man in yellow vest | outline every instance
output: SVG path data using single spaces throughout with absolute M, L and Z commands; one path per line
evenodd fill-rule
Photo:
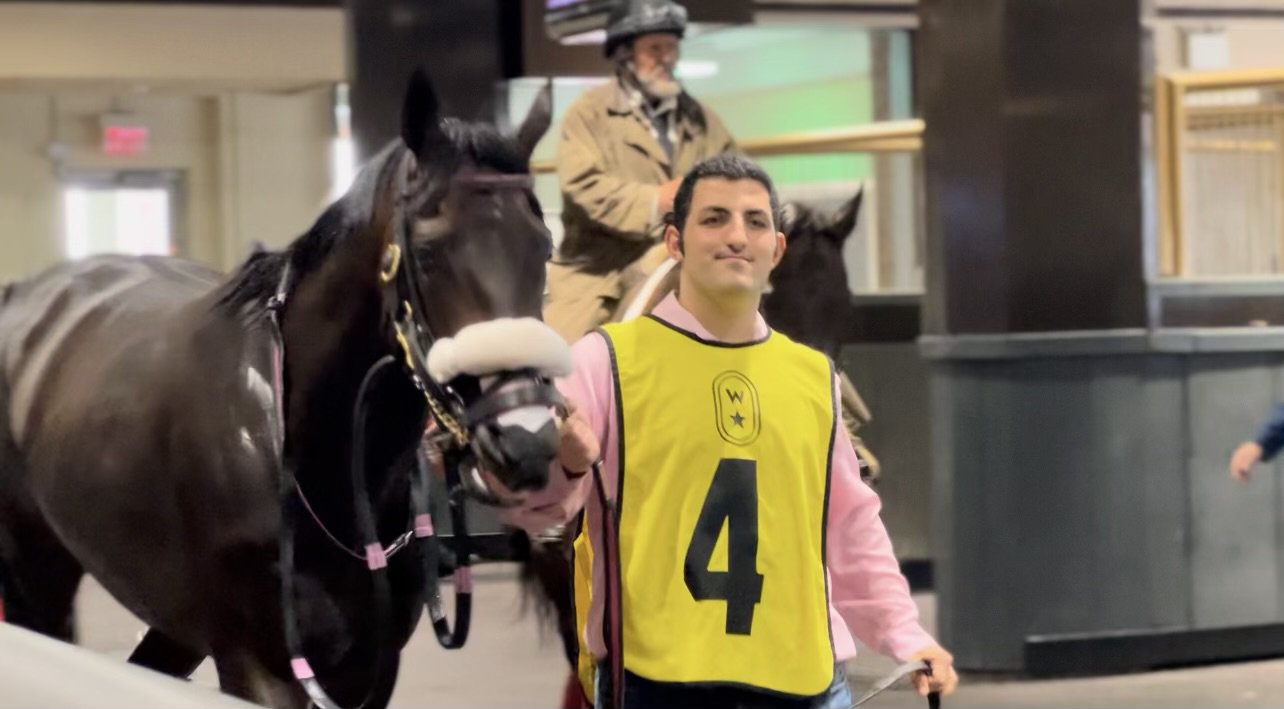
M 851 702 L 843 664 L 856 654 L 854 639 L 901 661 L 924 660 L 931 670 L 914 674 L 917 690 L 951 693 L 957 682 L 951 656 L 923 629 L 879 514 L 879 499 L 860 479 L 858 458 L 840 427 L 837 382 L 832 361 L 770 329 L 757 309 L 769 275 L 786 248 L 776 195 L 765 172 L 743 157 L 719 156 L 698 164 L 680 184 L 665 240 L 669 253 L 682 264 L 680 287 L 648 316 L 588 334 L 572 347 L 576 372 L 558 384 L 574 410 L 562 431 L 562 448 L 548 489 L 521 499 L 505 520 L 534 532 L 566 520 L 587 503 L 586 527 L 593 554 L 593 594 L 585 625 L 586 643 L 597 664 L 597 707 L 797 707 L 846 709 Z M 600 459 L 600 477 L 589 472 Z

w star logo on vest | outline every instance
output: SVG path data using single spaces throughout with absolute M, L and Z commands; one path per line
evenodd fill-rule
M 723 439 L 735 445 L 745 446 L 754 442 L 758 437 L 761 423 L 760 404 L 757 389 L 745 375 L 734 371 L 727 371 L 717 376 L 713 382 L 714 408 L 717 430 Z

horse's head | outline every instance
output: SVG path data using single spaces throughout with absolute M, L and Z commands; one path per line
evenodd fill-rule
M 844 243 L 855 227 L 862 203 L 863 191 L 859 191 L 833 214 L 823 214 L 808 206 L 796 203 L 784 205 L 785 223 L 783 229 L 787 236 L 787 250 L 771 277 L 771 291 L 764 299 L 762 308 L 769 323 L 791 338 L 821 350 L 831 357 L 837 357 L 841 341 L 841 315 L 848 312 L 850 303 L 847 274 L 842 254 Z
M 395 326 L 396 349 L 403 350 L 429 400 L 432 417 L 460 459 L 473 491 L 483 498 L 491 497 L 475 470 L 480 467 L 490 471 L 510 490 L 540 489 L 547 483 L 547 469 L 557 450 L 558 434 L 551 408 L 561 402 L 549 378 L 569 373 L 569 350 L 559 336 L 540 321 L 546 262 L 553 246 L 530 182 L 529 159 L 533 148 L 550 124 L 551 96 L 547 86 L 515 135 L 506 135 L 491 126 L 440 118 L 434 93 L 421 72 L 411 82 L 403 110 L 402 146 L 390 153 L 381 190 L 396 190 L 375 203 L 396 206 L 394 214 L 388 215 L 382 269 L 386 313 Z

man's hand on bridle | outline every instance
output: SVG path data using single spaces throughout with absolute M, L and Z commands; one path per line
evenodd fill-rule
M 560 425 L 560 439 L 558 459 L 568 477 L 578 477 L 587 473 L 600 457 L 600 444 L 585 413 L 568 400 L 567 405 L 567 415 Z

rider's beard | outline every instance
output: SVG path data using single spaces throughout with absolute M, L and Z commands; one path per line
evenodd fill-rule
M 653 98 L 663 100 L 677 97 L 682 91 L 682 85 L 674 78 L 671 68 L 658 64 L 645 73 L 635 72 L 643 91 Z

